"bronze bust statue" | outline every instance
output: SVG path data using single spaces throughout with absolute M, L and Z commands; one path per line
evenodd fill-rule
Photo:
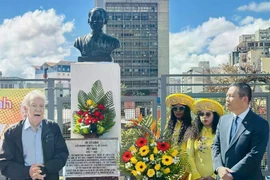
M 112 59 L 111 54 L 113 50 L 119 48 L 120 44 L 119 40 L 115 38 L 104 33 L 102 29 L 105 24 L 107 24 L 107 12 L 102 8 L 94 8 L 89 12 L 88 17 L 88 23 L 92 29 L 91 33 L 87 34 L 87 35 L 76 38 L 74 45 L 81 53 L 81 57 L 78 58 L 78 61 L 81 62 L 85 61 L 90 62 L 99 62 L 103 61 L 108 62 L 112 62 Z

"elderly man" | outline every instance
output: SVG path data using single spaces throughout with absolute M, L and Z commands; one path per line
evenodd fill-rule
M 27 116 L 26 118 L 8 129 L 4 135 L 4 139 L 0 155 L 0 169 L 2 174 L 9 179 L 19 179 L 28 180 L 32 179 L 34 180 L 38 179 L 43 180 L 59 180 L 59 172 L 65 164 L 69 154 L 66 144 L 59 127 L 55 122 L 47 120 L 43 118 L 46 99 L 45 94 L 38 90 L 33 90 L 24 97 L 22 104 Z

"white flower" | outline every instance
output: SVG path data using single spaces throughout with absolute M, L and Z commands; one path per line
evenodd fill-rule
M 173 160 L 174 165 L 175 164 L 179 162 L 179 157 L 175 157 Z
M 157 162 L 158 161 L 154 160 L 149 163 L 153 164 L 157 164 Z
M 156 175 L 157 177 L 161 177 L 163 174 L 162 172 L 158 171 L 157 170 Z
M 148 163 L 149 159 L 148 157 L 144 157 L 143 159 L 146 163 L 147 161 Z
M 129 162 L 125 164 L 125 168 L 127 168 L 127 169 L 133 166 L 132 163 Z
M 148 177 L 144 176 L 143 179 L 144 180 L 148 180 Z
M 154 142 L 149 145 L 151 146 L 156 146 L 157 144 L 158 143 Z

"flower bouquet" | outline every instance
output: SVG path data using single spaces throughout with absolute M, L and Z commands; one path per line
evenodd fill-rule
M 73 111 L 73 119 L 74 123 L 73 132 L 79 134 L 86 136 L 91 135 L 95 135 L 100 136 L 109 131 L 115 124 L 114 119 L 116 115 L 113 102 L 113 96 L 111 91 L 104 93 L 104 91 L 100 80 L 97 80 L 93 85 L 91 90 L 88 94 L 81 90 L 80 90 L 78 94 L 78 111 Z
M 127 126 L 132 128 L 122 133 L 122 147 L 120 153 L 118 157 L 118 162 L 119 168 L 122 172 L 132 176 L 139 180 L 158 179 L 162 180 L 167 179 L 180 179 L 186 174 L 189 164 L 188 166 L 187 154 L 182 152 L 181 151 L 179 145 L 174 145 L 172 141 L 168 139 L 160 139 L 159 136 L 158 126 L 155 120 L 151 116 L 147 116 L 144 120 L 140 117 L 138 121 L 133 121 Z

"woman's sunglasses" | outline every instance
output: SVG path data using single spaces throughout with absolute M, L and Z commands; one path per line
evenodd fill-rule
M 198 115 L 201 117 L 206 116 L 207 117 L 209 117 L 213 114 L 210 112 L 205 112 L 207 113 L 199 112 L 198 111 Z
M 173 109 L 171 110 L 176 111 L 180 111 L 181 112 L 185 110 L 185 106 L 181 106 L 177 107 L 179 106 L 175 106 L 171 108 Z

